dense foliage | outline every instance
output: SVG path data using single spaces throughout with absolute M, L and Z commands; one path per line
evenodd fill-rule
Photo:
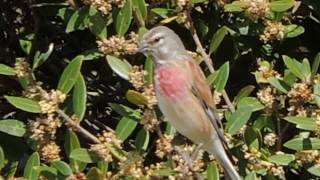
M 87 0 L 49 1 L 39 0 L 17 1 L 2 0 L 0 4 L 1 15 L 0 24 L 0 84 L 1 88 L 0 129 L 0 179 L 154 179 L 224 179 L 223 170 L 210 154 L 206 153 L 184 137 L 178 134 L 159 112 L 153 86 L 153 60 L 137 52 L 139 38 L 149 29 L 161 24 L 169 27 L 179 34 L 190 54 L 200 65 L 207 76 L 208 82 L 213 91 L 219 114 L 223 119 L 225 132 L 236 166 L 242 177 L 249 180 L 263 177 L 269 179 L 283 179 L 297 177 L 308 179 L 320 177 L 320 75 L 318 71 L 320 63 L 320 24 L 320 0 L 215 0 Z

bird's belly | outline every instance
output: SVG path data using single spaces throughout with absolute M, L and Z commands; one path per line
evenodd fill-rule
M 192 107 L 194 106 L 198 106 L 198 104 L 194 104 L 194 100 L 190 97 L 186 97 L 180 101 L 172 102 L 165 97 L 164 97 L 159 93 L 157 93 L 158 104 L 160 109 L 166 118 L 173 126 L 177 131 L 191 140 L 196 143 L 204 143 L 209 140 L 212 132 L 212 128 L 211 124 L 208 124 L 209 120 L 205 116 L 204 112 L 200 111 L 197 111 L 199 107 Z

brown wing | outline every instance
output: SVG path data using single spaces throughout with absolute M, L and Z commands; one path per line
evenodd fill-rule
M 191 78 L 193 78 L 192 90 L 194 95 L 200 100 L 200 102 L 205 110 L 211 122 L 219 137 L 227 149 L 227 142 L 224 136 L 223 132 L 223 128 L 221 120 L 215 109 L 215 106 L 213 98 L 211 91 L 204 74 L 199 65 L 197 64 L 193 61 L 189 61 L 188 64 L 189 69 L 190 67 L 190 72 L 192 72 Z

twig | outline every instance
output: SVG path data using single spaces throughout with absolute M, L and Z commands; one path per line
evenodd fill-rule
M 99 139 L 88 131 L 81 126 L 69 117 L 66 113 L 59 109 L 59 110 L 56 111 L 64 120 L 81 134 L 91 140 L 92 142 L 97 143 L 101 143 Z
M 186 10 L 187 18 L 187 19 L 189 23 L 187 26 L 188 26 L 189 30 L 191 33 L 197 47 L 197 48 L 200 52 L 210 72 L 210 73 L 214 73 L 215 71 L 212 65 L 212 60 L 208 54 L 205 51 L 203 47 L 197 34 L 190 14 L 191 9 L 190 8 Z M 235 112 L 235 108 L 225 90 L 223 90 L 222 93 L 222 95 L 227 105 L 231 112 Z

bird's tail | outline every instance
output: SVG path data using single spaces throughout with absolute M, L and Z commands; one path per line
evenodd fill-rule
M 204 148 L 205 148 L 211 153 L 212 153 L 219 162 L 222 165 L 227 176 L 228 177 L 232 180 L 241 180 L 239 173 L 236 170 L 228 156 L 225 149 L 220 140 L 217 136 L 213 139 L 213 143 L 207 144 L 206 144 Z

